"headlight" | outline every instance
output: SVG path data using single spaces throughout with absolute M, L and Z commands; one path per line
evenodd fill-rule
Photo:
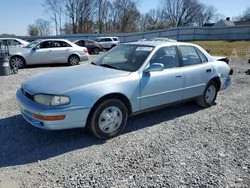
M 34 101 L 40 104 L 45 105 L 52 106 L 56 106 L 65 105 L 70 103 L 70 98 L 66 96 L 58 96 L 42 94 L 36 94 L 34 97 Z

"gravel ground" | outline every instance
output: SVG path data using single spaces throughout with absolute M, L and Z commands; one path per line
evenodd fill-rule
M 208 109 L 201 109 L 193 103 L 189 103 L 137 116 L 130 119 L 129 124 L 122 135 L 105 142 L 96 140 L 81 129 L 62 131 L 46 131 L 35 128 L 24 121 L 19 112 L 15 97 L 15 93 L 24 79 L 31 75 L 57 67 L 36 67 L 20 70 L 18 74 L 0 78 L 1 95 L 0 114 L 0 188 L 6 188 L 71 187 L 168 187 L 250 187 L 250 114 L 250 76 L 243 73 L 250 65 L 240 60 L 231 64 L 235 72 L 232 78 L 232 87 L 226 91 L 222 91 L 218 96 L 217 104 Z

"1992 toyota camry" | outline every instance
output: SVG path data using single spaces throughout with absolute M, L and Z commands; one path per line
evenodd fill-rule
M 92 63 L 78 66 L 61 68 L 38 74 L 31 77 L 22 83 L 21 88 L 17 91 L 16 95 L 23 117 L 31 124 L 40 128 L 54 130 L 87 127 L 98 139 L 108 139 L 117 135 L 122 132 L 127 122 L 128 116 L 164 105 L 172 104 L 189 99 L 196 100 L 199 105 L 203 107 L 208 107 L 212 106 L 217 96 L 217 91 L 230 87 L 230 68 L 227 63 L 218 60 L 210 55 L 201 47 L 193 44 L 176 42 L 156 41 L 142 41 L 123 44 L 119 45 L 100 57 Z

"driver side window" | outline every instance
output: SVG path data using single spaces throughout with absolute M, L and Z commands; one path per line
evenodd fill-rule
M 168 47 L 163 47 L 157 50 L 153 56 L 150 61 L 150 64 L 156 63 L 160 63 L 164 65 L 164 69 L 175 68 L 175 67 L 179 67 L 179 56 L 178 51 L 176 46 L 166 46 Z
M 52 41 L 46 41 L 42 42 L 38 45 L 40 49 L 51 48 L 52 47 L 51 42 Z

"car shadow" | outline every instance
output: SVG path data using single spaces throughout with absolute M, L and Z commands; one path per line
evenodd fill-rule
M 54 64 L 40 64 L 32 65 L 28 65 L 21 69 L 28 69 L 33 68 L 31 69 L 36 68 L 48 68 L 52 67 L 50 68 L 57 67 L 69 67 L 69 65 L 65 63 L 58 63 Z
M 90 146 L 103 144 L 106 142 L 94 138 L 84 129 L 75 129 L 59 131 L 51 131 L 43 130 L 33 127 L 24 120 L 21 115 L 17 115 L 11 117 L 0 119 L 0 157 L 0 167 L 6 167 L 27 164 L 40 161 L 79 149 L 85 148 Z M 176 118 L 199 111 L 201 108 L 191 102 L 180 105 L 166 108 L 152 112 L 149 112 L 131 117 L 129 120 L 128 125 L 125 129 L 122 134 L 126 134 L 141 129 Z

